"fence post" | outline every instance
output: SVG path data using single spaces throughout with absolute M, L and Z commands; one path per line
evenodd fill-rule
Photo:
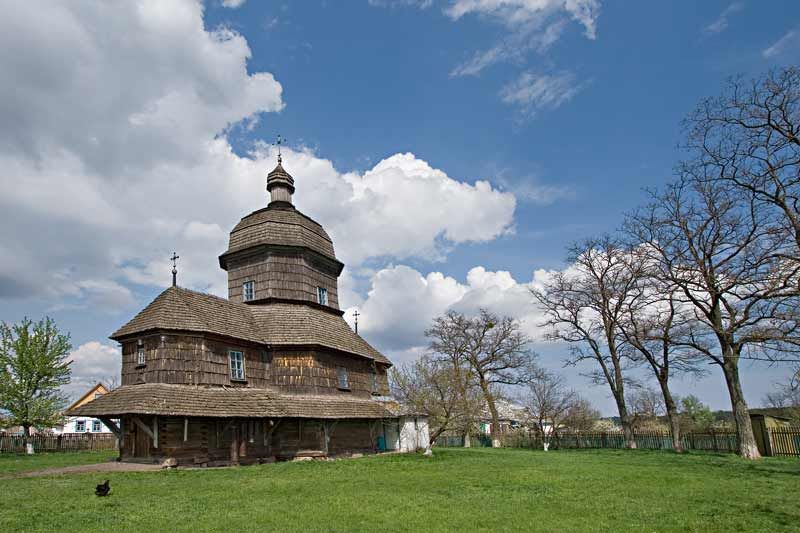
M 718 447 L 717 436 L 715 431 L 712 427 L 710 431 L 713 439 L 714 447 L 714 451 L 717 452 L 719 451 Z

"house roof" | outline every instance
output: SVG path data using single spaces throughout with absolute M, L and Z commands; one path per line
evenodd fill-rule
M 89 389 L 66 409 L 67 410 L 71 409 L 82 404 L 92 401 L 89 396 L 97 392 L 101 394 L 105 394 L 109 392 L 106 386 L 100 382 L 98 382 Z
M 204 387 L 198 386 L 153 383 L 122 386 L 91 402 L 67 411 L 68 416 L 112 417 L 129 414 L 175 416 L 262 418 L 275 417 L 330 419 L 361 418 L 375 419 L 394 416 L 382 403 L 368 398 L 359 398 L 342 395 L 304 395 L 282 394 L 271 389 L 257 388 Z
M 112 334 L 110 338 L 117 340 L 152 330 L 161 329 L 209 333 L 272 346 L 319 346 L 371 359 L 384 364 L 392 364 L 389 360 L 353 331 L 339 313 L 309 304 L 277 302 L 254 304 L 237 303 L 223 298 L 178 287 L 170 287 L 164 291 L 130 321 Z
M 309 249 L 337 262 L 332 242 L 327 233 L 320 224 L 298 211 L 290 204 L 284 205 L 272 205 L 254 212 L 244 217 L 231 231 L 228 250 L 220 258 L 220 264 L 224 269 L 227 256 L 240 251 L 264 245 L 291 246 Z

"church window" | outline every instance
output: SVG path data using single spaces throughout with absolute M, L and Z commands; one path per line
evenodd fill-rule
M 349 389 L 349 378 L 347 369 L 343 367 L 337 367 L 338 385 L 338 389 Z
M 251 301 L 255 299 L 254 281 L 245 281 L 243 284 L 243 301 Z
M 145 351 L 144 342 L 140 339 L 137 344 L 137 365 L 146 365 Z
M 318 303 L 322 305 L 328 305 L 328 293 L 327 289 L 322 287 L 318 287 L 317 289 Z
M 79 433 L 85 432 L 86 430 L 86 421 L 84 420 L 77 420 L 75 426 L 75 431 Z
M 92 423 L 92 432 L 101 432 L 101 422 L 98 420 L 93 420 Z
M 244 365 L 244 359 L 242 351 L 236 351 L 232 350 L 229 351 L 230 371 L 230 375 L 232 380 L 245 380 Z

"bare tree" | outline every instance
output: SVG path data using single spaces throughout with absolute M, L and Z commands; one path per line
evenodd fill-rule
M 530 375 L 528 385 L 528 392 L 524 399 L 524 405 L 530 420 L 542 438 L 544 450 L 548 450 L 552 438 L 567 416 L 576 399 L 576 393 L 567 387 L 563 377 L 559 375 L 544 369 L 535 369 Z
M 529 366 L 534 354 L 529 350 L 530 340 L 521 330 L 518 322 L 510 317 L 501 317 L 482 309 L 477 317 L 469 317 L 452 311 L 435 319 L 433 325 L 425 334 L 431 339 L 430 347 L 433 353 L 446 360 L 459 363 L 456 367 L 462 367 L 461 361 L 481 389 L 492 419 L 491 432 L 493 447 L 499 446 L 499 418 L 496 402 L 496 386 L 517 385 L 526 381 L 525 371 Z
M 571 403 L 562 421 L 564 428 L 574 431 L 591 431 L 600 418 L 600 412 L 592 406 L 592 404 L 586 399 L 577 394 L 575 394 Z
M 626 303 L 635 292 L 642 274 L 631 265 L 629 249 L 613 238 L 607 236 L 597 239 L 591 239 L 571 247 L 568 256 L 569 267 L 566 271 L 557 273 L 541 290 L 533 289 L 532 293 L 548 317 L 544 325 L 550 329 L 546 337 L 553 341 L 564 341 L 570 343 L 571 358 L 566 363 L 574 365 L 581 361 L 589 360 L 596 362 L 599 368 L 588 376 L 597 383 L 606 383 L 609 387 L 618 409 L 627 447 L 632 448 L 636 447 L 625 398 L 626 377 L 624 371 L 626 363 L 625 340 L 619 329 L 619 323 L 624 317 Z
M 793 261 L 800 259 L 800 176 L 800 69 L 793 66 L 768 73 L 759 79 L 748 82 L 739 77 L 730 79 L 720 96 L 704 99 L 683 123 L 687 132 L 686 147 L 693 157 L 683 165 L 691 168 L 693 174 L 739 188 L 753 196 L 759 207 L 768 210 L 786 236 L 783 246 L 795 249 L 787 256 Z
M 681 340 L 692 327 L 693 316 L 687 312 L 687 307 L 679 303 L 673 287 L 649 272 L 627 303 L 624 316 L 619 324 L 619 328 L 631 349 L 631 359 L 642 361 L 652 370 L 660 389 L 664 408 L 668 418 L 674 452 L 683 453 L 683 447 L 680 432 L 680 419 L 678 406 L 670 388 L 670 377 L 679 373 L 704 374 L 698 365 L 699 360 L 692 349 L 675 341 Z M 637 261 L 646 260 L 637 248 L 633 253 L 638 257 Z
M 468 433 L 474 424 L 481 410 L 481 395 L 473 384 L 460 382 L 466 375 L 456 371 L 449 362 L 437 361 L 428 356 L 424 356 L 415 362 L 392 369 L 390 375 L 393 395 L 401 403 L 427 415 L 432 429 L 430 437 L 431 445 L 444 432 L 451 430 Z
M 631 423 L 634 428 L 640 429 L 649 425 L 656 425 L 660 416 L 665 412 L 664 398 L 660 392 L 646 387 L 639 387 L 633 389 L 629 394 L 627 401 L 631 415 Z
M 783 258 L 774 254 L 774 229 L 756 208 L 751 196 L 729 187 L 721 187 L 683 169 L 686 174 L 662 192 L 654 193 L 652 203 L 629 217 L 625 228 L 658 267 L 658 275 L 679 297 L 675 304 L 692 309 L 693 319 L 681 339 L 670 339 L 672 345 L 690 349 L 722 369 L 729 392 L 739 443 L 739 455 L 749 458 L 759 457 L 741 384 L 739 363 L 742 357 L 754 357 L 756 352 L 770 354 L 796 348 L 798 339 L 797 300 L 797 266 L 789 266 Z
M 795 424 L 800 424 L 800 365 L 796 365 L 795 369 L 785 383 L 777 383 L 775 390 L 767 394 L 764 399 L 764 403 L 769 407 L 787 409 L 790 417 Z

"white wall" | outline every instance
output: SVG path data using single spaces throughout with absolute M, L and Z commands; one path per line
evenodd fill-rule
M 100 421 L 96 419 L 87 417 L 67 417 L 66 421 L 63 428 L 54 428 L 54 433 L 60 434 L 67 433 L 111 433 L 111 430 Z M 83 421 L 84 431 L 78 431 L 79 421 Z M 95 422 L 99 423 L 99 431 L 94 431 L 95 427 Z
M 402 452 L 410 452 L 419 449 L 427 449 L 429 446 L 429 429 L 427 417 L 421 416 L 400 416 L 399 423 L 400 432 L 398 449 Z

